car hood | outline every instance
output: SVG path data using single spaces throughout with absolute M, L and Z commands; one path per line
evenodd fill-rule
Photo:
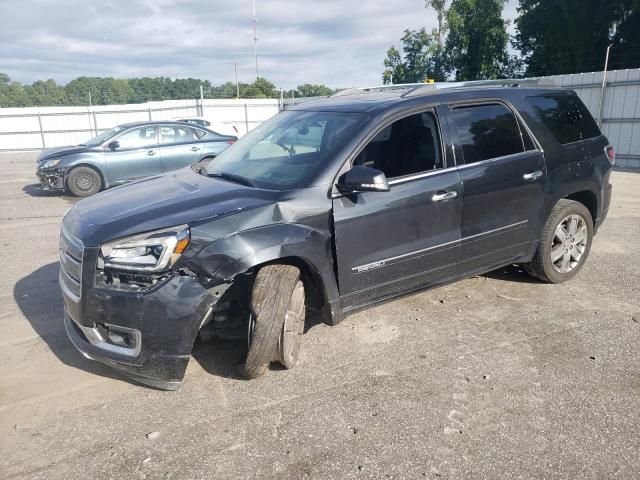
M 188 167 L 177 171 L 149 178 L 111 189 L 79 201 L 66 215 L 63 222 L 65 230 L 79 238 L 87 246 L 98 246 L 106 241 L 126 236 L 162 228 L 197 222 L 223 216 L 266 205 L 274 202 L 277 192 L 249 187 L 234 183 L 197 174 Z
M 86 151 L 88 147 L 78 145 L 76 146 L 66 146 L 50 148 L 45 149 L 41 152 L 37 158 L 37 163 L 48 159 Z

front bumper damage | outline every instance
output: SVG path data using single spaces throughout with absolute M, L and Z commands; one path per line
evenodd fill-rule
M 85 264 L 83 268 L 83 290 L 80 297 L 75 296 L 67 290 L 62 273 L 60 279 L 64 301 L 64 323 L 67 334 L 74 346 L 86 357 L 108 365 L 141 383 L 166 390 L 174 390 L 180 387 L 190 357 L 193 344 L 201 326 L 209 317 L 217 298 L 194 277 L 176 272 L 152 288 L 146 291 L 119 291 L 96 287 L 94 283 L 95 263 L 88 261 L 85 248 Z M 88 256 L 95 258 L 96 252 L 89 252 Z
M 64 191 L 65 187 L 65 170 L 58 168 L 50 168 L 52 169 L 38 170 L 35 172 L 44 191 Z

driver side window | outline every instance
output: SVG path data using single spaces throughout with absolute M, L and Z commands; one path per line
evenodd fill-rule
M 401 119 L 389 125 L 379 132 L 356 157 L 354 165 L 364 165 L 383 171 L 388 179 L 399 178 L 444 168 L 438 125 L 436 117 L 432 112 L 421 112 Z
M 118 149 L 131 149 L 148 147 L 156 144 L 156 138 L 155 127 L 151 126 L 146 126 L 148 127 L 135 128 L 124 133 L 115 139 L 120 143 Z

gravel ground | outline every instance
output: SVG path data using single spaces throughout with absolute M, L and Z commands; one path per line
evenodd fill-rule
M 586 266 L 573 282 L 552 286 L 533 281 L 514 266 L 432 290 L 421 292 L 354 314 L 336 327 L 315 324 L 305 336 L 299 366 L 290 371 L 273 371 L 257 381 L 238 380 L 235 367 L 242 353 L 240 344 L 216 342 L 197 345 L 182 388 L 172 393 L 137 386 L 104 366 L 84 359 L 66 339 L 62 322 L 62 304 L 57 282 L 57 240 L 60 218 L 76 199 L 42 192 L 34 185 L 34 154 L 0 155 L 4 173 L 0 181 L 0 332 L 0 478 L 162 478 L 185 479 L 236 478 L 546 478 L 638 478 L 640 474 L 640 357 L 640 173 L 613 173 L 614 197 L 609 216 L 596 238 Z

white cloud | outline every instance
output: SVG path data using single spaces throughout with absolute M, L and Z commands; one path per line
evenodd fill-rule
M 67 0 L 0 0 L 0 71 L 19 81 L 26 82 L 50 78 L 62 83 L 81 75 L 130 77 L 147 76 L 192 77 L 207 79 L 216 84 L 233 79 L 235 58 L 242 81 L 251 81 L 255 77 L 251 20 L 251 0 Z M 380 83 L 386 51 L 392 43 L 398 45 L 403 29 L 432 28 L 436 25 L 435 12 L 424 8 L 424 0 L 404 0 L 399 3 L 386 0 L 335 0 L 313 1 L 257 0 L 259 73 L 285 89 L 304 82 L 324 83 L 334 87 Z M 516 0 L 509 0 L 504 13 L 511 20 L 515 15 Z

